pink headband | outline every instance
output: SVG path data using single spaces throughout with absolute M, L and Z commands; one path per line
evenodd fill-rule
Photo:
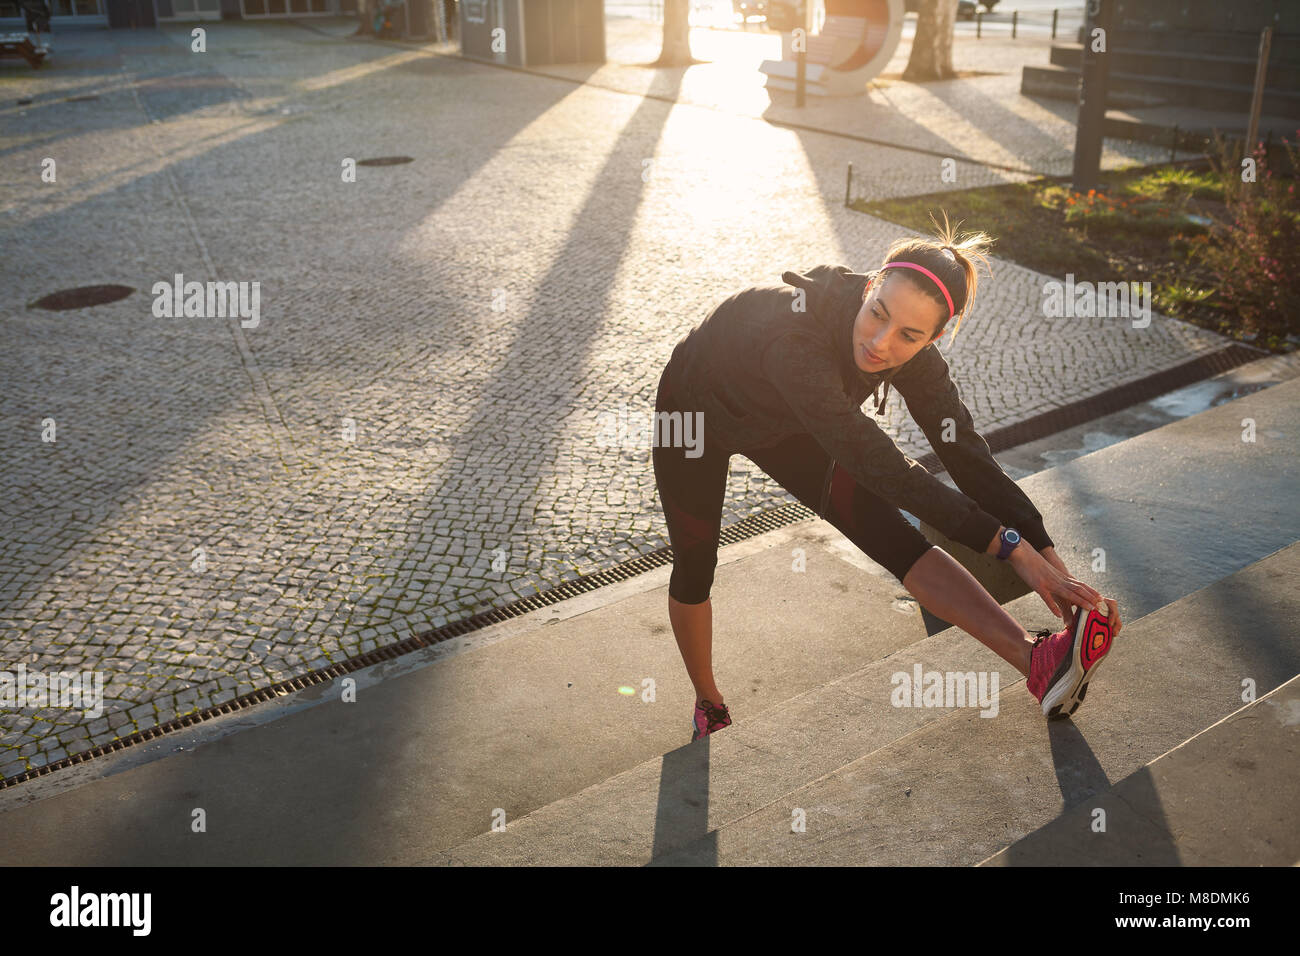
M 934 273 L 922 266 L 911 262 L 892 261 L 885 264 L 881 269 L 897 266 L 908 267 L 916 270 L 924 274 L 933 280 L 940 288 L 949 306 L 951 319 L 955 311 L 952 298 L 944 285 Z

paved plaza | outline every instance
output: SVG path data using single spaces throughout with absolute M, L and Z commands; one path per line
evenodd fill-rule
M 665 546 L 648 445 L 611 447 L 599 439 L 602 415 L 647 420 L 661 370 L 677 340 L 734 291 L 827 261 L 869 270 L 904 229 L 843 207 L 845 167 L 852 162 L 860 196 L 913 195 L 1070 171 L 1074 107 L 1020 97 L 1020 64 L 1047 61 L 1047 41 L 957 40 L 956 66 L 993 75 L 922 86 L 887 82 L 863 97 L 795 108 L 789 98 L 770 103 L 754 68 L 776 38 L 697 30 L 696 54 L 718 62 L 688 72 L 643 69 L 644 27 L 610 20 L 610 66 L 520 72 L 467 61 L 443 47 L 348 38 L 349 23 L 208 23 L 207 53 L 191 53 L 189 27 L 60 33 L 48 68 L 5 65 L 0 86 L 0 250 L 5 274 L 0 309 L 0 670 L 103 672 L 104 713 L 92 717 L 64 708 L 0 712 L 0 776 L 8 777 Z M 954 344 L 941 343 L 978 427 L 988 432 L 1225 347 L 1222 337 L 1156 315 L 1145 329 L 1112 319 L 1042 317 L 1044 276 L 998 258 Z M 155 316 L 154 285 L 184 280 L 259 283 L 259 320 Z M 791 499 L 745 459 L 733 458 L 723 524 Z M 132 287 L 130 297 L 86 310 L 43 311 L 28 304 L 55 290 L 108 282 Z M 893 393 L 881 423 L 913 457 L 930 449 Z M 1108 140 L 1105 167 L 1159 161 L 1167 150 Z M 409 155 L 407 164 L 361 167 L 345 182 L 345 160 Z M 940 153 L 959 158 L 957 183 L 940 180 Z M 55 160 L 56 181 L 41 181 L 46 159 Z M 906 65 L 906 43 L 886 73 Z

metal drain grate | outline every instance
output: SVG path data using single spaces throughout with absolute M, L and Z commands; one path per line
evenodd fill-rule
M 390 156 L 388 157 L 379 157 L 359 160 L 356 165 L 363 166 L 389 166 L 413 162 L 413 157 L 405 156 Z
M 322 669 L 276 683 L 192 715 L 179 718 L 10 778 L 0 779 L 0 790 L 156 738 L 174 731 L 343 676 L 348 673 L 451 639 L 670 564 L 672 560 L 671 547 L 665 547 L 606 569 L 594 572 L 542 592 L 376 649 Z M 1142 380 L 1122 386 L 985 435 L 993 451 L 1005 450 L 1124 408 L 1269 354 L 1260 350 L 1235 345 Z M 791 502 L 749 516 L 720 530 L 719 546 L 731 544 L 816 516 L 816 512 L 800 503 Z M 943 470 L 937 456 L 931 453 L 917 460 L 933 473 Z
M 77 309 L 114 302 L 125 298 L 133 293 L 133 288 L 122 285 L 109 284 L 80 287 L 56 291 L 28 304 L 28 308 L 36 308 L 55 311 Z

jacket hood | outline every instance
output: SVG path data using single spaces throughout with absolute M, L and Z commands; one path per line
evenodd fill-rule
M 783 272 L 782 279 L 785 283 L 807 290 L 808 313 L 826 332 L 834 346 L 846 389 L 854 382 L 870 387 L 873 398 L 883 385 L 875 413 L 882 414 L 888 394 L 890 382 L 903 366 L 897 366 L 882 373 L 865 372 L 858 367 L 854 357 L 853 330 L 861 305 L 866 285 L 872 275 L 852 272 L 847 266 L 818 266 L 803 274 L 793 271 Z

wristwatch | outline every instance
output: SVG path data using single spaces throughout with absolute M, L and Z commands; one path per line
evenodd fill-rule
M 1014 549 L 1022 540 L 1021 535 L 1015 529 L 1005 528 L 1000 534 L 1001 544 L 996 557 L 1000 560 L 1006 560 Z

